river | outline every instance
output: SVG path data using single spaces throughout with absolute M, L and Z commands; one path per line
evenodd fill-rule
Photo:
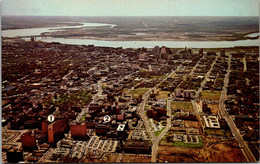
M 259 46 L 259 39 L 252 40 L 248 39 L 249 40 L 227 41 L 113 41 L 95 40 L 89 39 L 55 38 L 38 38 L 35 40 L 40 40 L 44 42 L 59 42 L 64 44 L 89 45 L 101 46 L 110 47 L 136 48 L 144 47 L 148 48 L 152 48 L 156 46 L 164 46 L 174 48 L 188 47 L 193 48 L 221 48 L 239 46 Z M 35 35 L 39 35 L 44 32 L 59 31 L 65 28 L 89 28 L 102 27 L 107 26 L 112 28 L 117 26 L 113 24 L 95 23 L 82 23 L 82 25 L 74 26 L 55 27 L 39 28 L 20 29 L 10 30 L 2 30 L 2 37 L 19 37 Z M 250 35 L 250 37 L 257 35 L 255 33 Z
M 72 26 L 55 27 L 37 28 L 19 29 L 7 30 L 3 30 L 2 32 L 2 36 L 5 37 L 19 37 L 35 35 L 40 35 L 42 33 L 47 32 L 62 31 L 62 29 L 71 28 L 85 28 L 85 27 L 89 28 L 102 27 L 107 26 L 112 28 L 116 26 L 116 25 L 111 24 L 97 23 L 82 23 L 82 25 Z
M 259 36 L 259 33 L 253 33 L 246 36 L 250 37 L 255 37 Z

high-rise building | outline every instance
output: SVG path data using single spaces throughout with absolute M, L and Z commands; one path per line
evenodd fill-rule
M 161 56 L 162 59 L 167 60 L 168 60 L 168 54 L 164 53 L 162 53 Z
M 191 55 L 192 55 L 192 49 L 190 47 L 188 50 L 188 54 Z
M 203 55 L 203 49 L 200 49 L 199 52 L 199 54 Z
M 21 137 L 21 141 L 23 150 L 32 150 L 36 148 L 37 148 L 36 143 L 36 136 L 30 132 L 28 132 L 24 133 Z
M 165 46 L 162 46 L 160 53 L 160 58 L 166 60 L 168 59 L 168 56 L 167 51 Z
M 166 47 L 164 46 L 162 46 L 160 53 L 161 54 L 167 54 L 166 51 Z
M 33 37 L 31 37 L 31 42 L 34 42 L 35 40 L 35 38 Z
M 160 53 L 160 49 L 159 46 L 155 46 L 153 50 L 153 53 L 156 58 L 159 58 Z
M 59 120 L 52 123 L 48 125 L 48 141 L 50 144 L 54 144 L 60 139 L 64 132 L 67 128 L 69 123 L 68 124 L 68 119 L 61 119 L 63 120 Z
M 225 50 L 221 50 L 221 54 L 220 52 L 221 56 L 221 57 L 225 57 Z
M 70 126 L 71 133 L 71 137 L 74 138 L 82 138 L 86 137 L 86 133 L 87 129 L 86 127 L 86 123 L 81 123 L 73 122 Z

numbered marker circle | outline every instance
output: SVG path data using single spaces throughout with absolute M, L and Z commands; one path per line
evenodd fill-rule
M 49 115 L 47 119 L 48 119 L 49 122 L 53 122 L 55 118 L 53 115 Z
M 105 123 L 110 122 L 110 118 L 111 119 L 109 115 L 105 115 L 107 116 L 104 116 L 103 120 L 104 118 L 104 122 L 107 122 Z

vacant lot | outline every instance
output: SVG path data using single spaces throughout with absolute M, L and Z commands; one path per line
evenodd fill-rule
M 246 161 L 244 156 L 235 140 L 228 140 L 212 139 L 206 138 L 208 139 L 203 140 L 203 148 L 200 149 L 196 148 L 197 149 L 192 148 L 178 147 L 163 146 L 159 146 L 158 151 L 158 155 L 157 162 L 162 162 L 166 161 L 171 162 L 244 162 Z
M 219 105 L 217 104 L 218 105 L 214 104 L 208 104 L 208 106 L 211 110 L 212 114 L 218 114 L 219 112 Z
M 191 121 L 185 120 L 184 123 L 186 128 L 199 128 L 200 126 L 199 127 L 199 122 L 197 121 Z
M 148 89 L 146 88 L 140 88 L 132 90 L 126 95 L 133 96 L 134 98 L 138 98 L 138 97 L 143 95 L 144 93 L 148 91 Z
M 150 163 L 151 161 L 151 157 L 148 155 L 143 155 L 129 154 L 125 154 L 120 162 L 121 163 Z
M 168 97 L 168 93 L 169 94 L 171 93 L 168 91 L 159 91 L 157 96 L 155 97 L 160 98 L 167 98 Z
M 220 129 L 206 129 L 205 132 L 206 135 L 210 135 L 219 136 L 231 137 L 232 135 L 230 131 L 226 130 L 225 131 Z
M 191 102 L 177 101 L 175 101 L 171 103 L 171 108 L 174 109 L 185 109 L 183 110 L 187 111 L 193 112 L 193 107 Z
M 215 100 L 219 100 L 221 95 L 221 92 L 219 91 L 202 91 L 200 97 L 202 99 Z

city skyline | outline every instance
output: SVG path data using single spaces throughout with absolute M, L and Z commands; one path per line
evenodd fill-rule
M 126 0 L 122 1 L 116 0 L 102 0 L 98 1 L 90 0 L 80 0 L 76 1 L 62 0 L 36 0 L 38 1 L 32 0 L 3 0 L 1 5 L 2 7 L 2 15 L 46 16 L 259 16 L 259 0 L 213 0 L 209 1 L 205 0 L 144 0 L 139 1 L 135 0 Z

